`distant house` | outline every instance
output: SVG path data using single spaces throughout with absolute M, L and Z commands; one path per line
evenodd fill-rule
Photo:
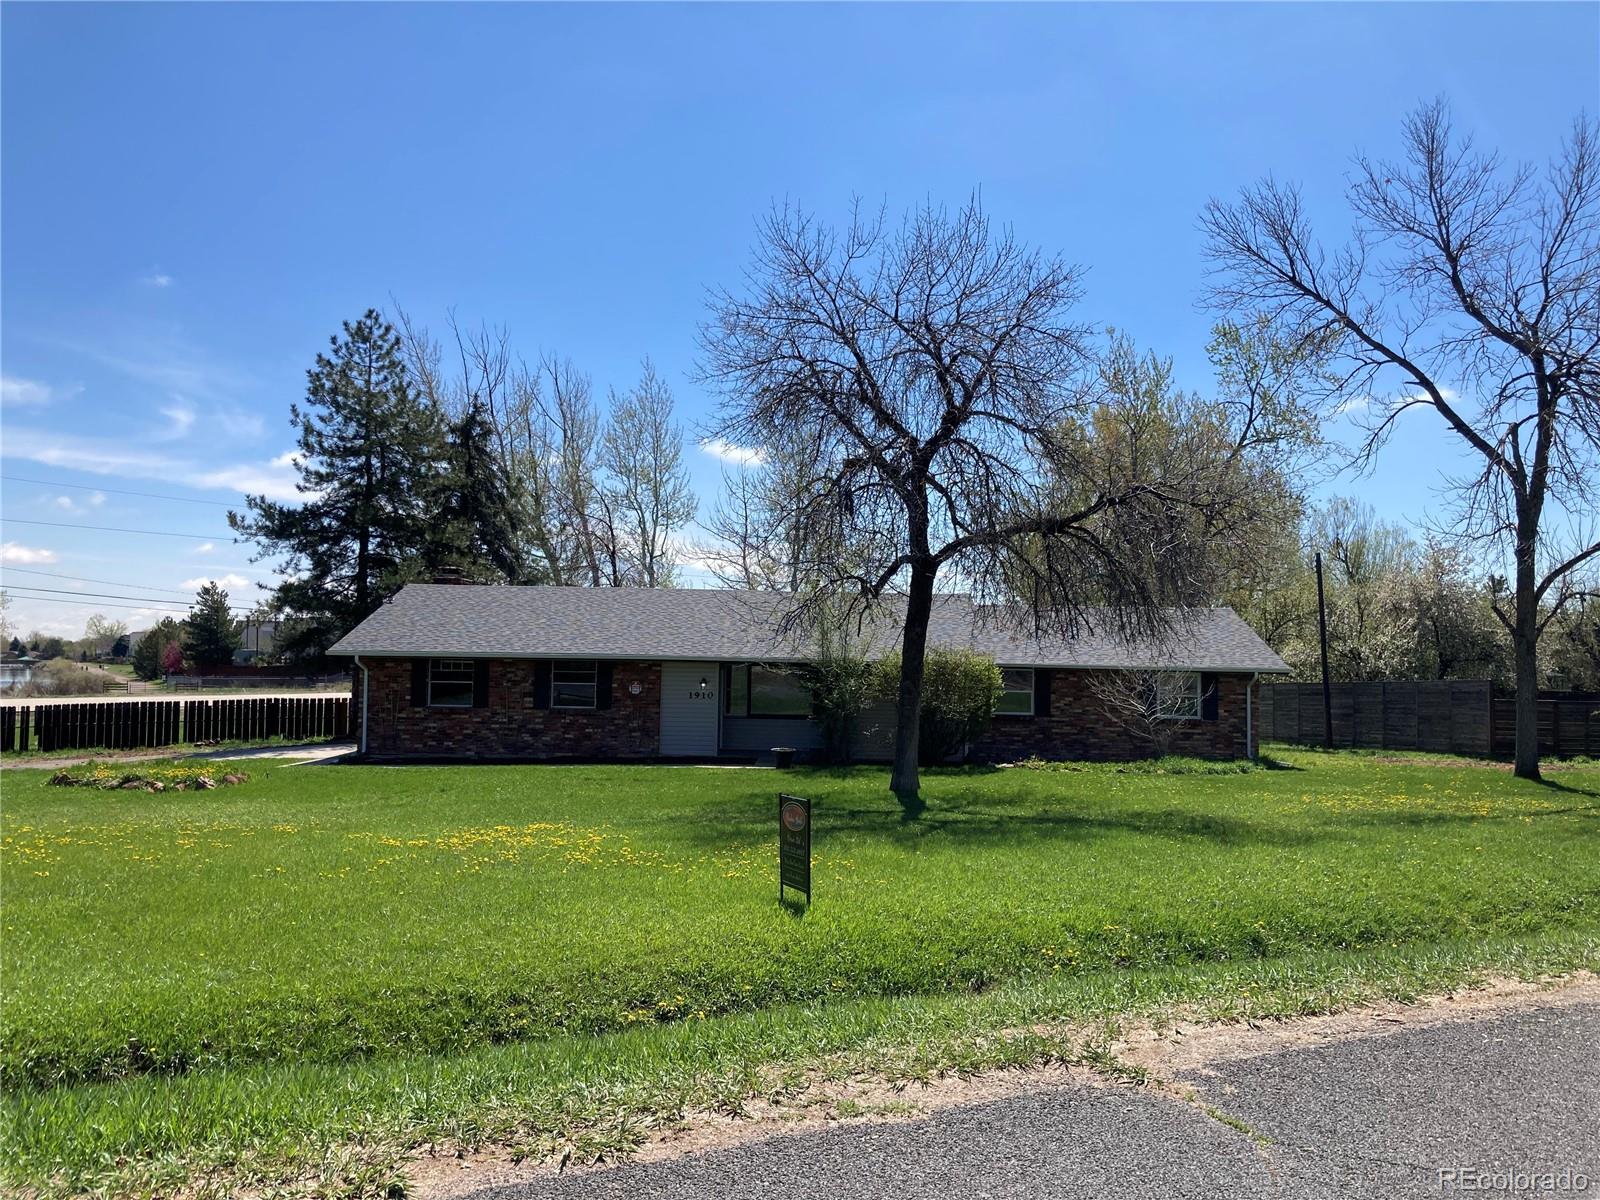
M 276 647 L 282 623 L 274 619 L 261 619 L 245 617 L 239 623 L 240 645 L 234 652 L 233 661 L 235 665 L 255 665 L 260 659 L 272 656 Z
M 715 590 L 411 584 L 333 646 L 329 654 L 353 658 L 356 723 L 363 752 L 381 758 L 564 759 L 751 758 L 782 745 L 814 752 L 823 742 L 799 668 L 809 659 L 804 646 L 787 643 L 773 633 L 788 598 L 778 594 Z M 1288 671 L 1283 661 L 1230 609 L 1210 607 L 1181 614 L 1176 634 L 1159 645 L 1129 645 L 1102 633 L 1067 639 L 1019 634 L 962 595 L 940 598 L 930 630 L 931 645 L 967 648 L 993 658 L 1003 671 L 1005 691 L 989 732 L 972 751 L 977 758 L 1133 758 L 1141 749 L 1130 734 L 1108 718 L 1094 686 L 1097 671 L 1159 671 L 1174 752 L 1225 759 L 1251 754 L 1257 676 Z M 886 701 L 863 713 L 857 756 L 872 761 L 892 756 L 894 707 Z M 894 629 L 869 634 L 873 654 L 895 647 Z

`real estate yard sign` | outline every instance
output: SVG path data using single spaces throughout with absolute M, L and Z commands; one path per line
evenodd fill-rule
M 808 799 L 780 793 L 778 799 L 780 866 L 780 901 L 784 900 L 786 887 L 804 892 L 808 906 L 811 899 L 811 803 Z

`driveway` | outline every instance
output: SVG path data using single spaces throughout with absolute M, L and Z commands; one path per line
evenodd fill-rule
M 1352 1028 L 1322 1036 L 1245 1036 L 1125 1048 L 1129 1062 L 1150 1061 L 1161 1084 L 1141 1087 L 1096 1080 L 1074 1069 L 1056 1082 L 980 1103 L 958 1103 L 913 1120 L 837 1122 L 820 1130 L 742 1141 L 706 1151 L 557 1176 L 547 1172 L 472 1189 L 436 1175 L 422 1193 L 489 1200 L 631 1200 L 809 1196 L 864 1200 L 1207 1197 L 1390 1198 L 1458 1196 L 1600 1196 L 1600 987 L 1592 982 L 1511 1006 L 1463 1012 L 1434 1022 L 1409 1015 L 1358 1018 Z

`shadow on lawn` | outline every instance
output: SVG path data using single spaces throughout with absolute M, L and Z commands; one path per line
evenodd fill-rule
M 1223 845 L 1295 846 L 1322 839 L 1325 835 L 1307 829 L 1262 823 L 1215 813 L 1196 813 L 1176 808 L 1135 808 L 1112 813 L 1061 808 L 1041 811 L 994 805 L 990 800 L 947 795 L 928 796 L 920 812 L 904 811 L 888 797 L 875 806 L 825 788 L 794 788 L 802 793 L 810 791 L 817 834 L 856 834 L 911 848 L 937 841 L 979 845 L 1045 839 L 1087 840 L 1130 833 L 1180 839 L 1203 839 Z M 760 839 L 774 832 L 766 793 L 746 793 L 735 805 L 705 812 L 683 829 L 691 839 L 708 846 Z
M 1298 847 L 1348 838 L 1353 828 L 1445 828 L 1485 821 L 1511 821 L 1529 817 L 1600 817 L 1600 804 L 1583 804 L 1582 798 L 1600 798 L 1596 791 L 1546 780 L 1545 788 L 1570 795 L 1574 803 L 1555 809 L 1484 814 L 1403 809 L 1354 813 L 1304 813 L 1298 821 L 1254 820 L 1223 812 L 1198 812 L 1178 807 L 1107 807 L 1091 800 L 1077 805 L 1070 798 L 1048 805 L 1036 798 L 1025 798 L 1016 804 L 997 804 L 992 796 L 972 795 L 938 786 L 966 775 L 993 775 L 995 768 L 972 768 L 935 775 L 918 812 L 902 809 L 885 791 L 877 802 L 864 798 L 861 775 L 842 769 L 814 769 L 785 788 L 812 798 L 818 835 L 853 834 L 908 848 L 938 843 L 979 846 L 1047 839 L 1082 841 L 1131 834 L 1179 840 L 1200 840 L 1231 847 Z M 761 839 L 772 834 L 771 795 L 765 789 L 747 791 L 728 805 L 701 812 L 683 830 L 692 839 L 707 846 Z M 1267 769 L 1305 770 L 1288 764 L 1275 764 Z

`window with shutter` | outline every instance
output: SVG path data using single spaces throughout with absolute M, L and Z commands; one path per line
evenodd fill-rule
M 431 707 L 471 707 L 474 702 L 475 683 L 477 676 L 477 668 L 472 660 L 448 659 L 435 659 L 429 661 L 427 705 Z

